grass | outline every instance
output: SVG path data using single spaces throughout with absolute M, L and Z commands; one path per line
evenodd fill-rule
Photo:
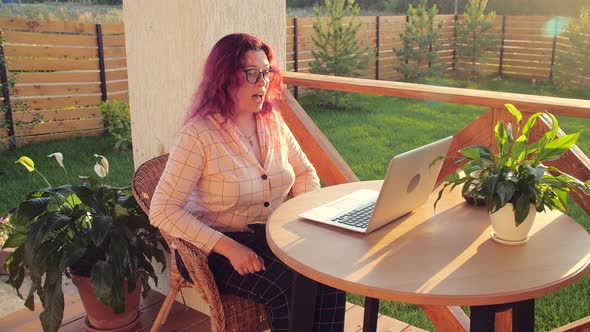
M 59 21 L 72 21 L 86 23 L 123 23 L 123 15 L 122 6 L 118 5 L 88 5 L 70 2 L 61 2 L 59 3 L 48 3 L 28 4 L 14 5 L 0 4 L 0 16 L 17 17 L 40 20 Z M 292 17 L 311 17 L 315 16 L 311 7 L 307 8 L 295 8 L 287 7 L 286 11 L 286 15 Z M 380 10 L 369 9 L 367 10 L 361 10 L 360 16 L 390 15 L 405 15 L 405 12 L 401 13 L 397 13 Z
M 0 16 L 17 17 L 39 20 L 54 21 L 68 21 L 86 23 L 123 23 L 123 14 L 121 6 L 95 5 L 86 5 L 74 3 L 43 3 L 41 4 L 0 5 Z
M 44 175 L 53 186 L 69 183 L 63 170 L 54 159 L 45 156 L 55 152 L 61 152 L 64 157 L 64 164 L 67 170 L 71 184 L 81 184 L 77 176 L 96 176 L 93 169 L 96 159 L 93 154 L 103 155 L 108 159 L 110 166 L 109 174 L 105 179 L 108 184 L 119 186 L 128 186 L 134 171 L 132 151 L 116 151 L 112 150 L 113 140 L 107 136 L 90 137 L 78 138 L 31 144 L 15 150 L 0 151 L 0 182 L 3 190 L 0 191 L 0 216 L 4 214 L 8 209 L 17 206 L 19 201 L 23 200 L 29 191 L 47 186 L 42 178 L 34 172 L 29 173 L 22 165 L 13 163 L 22 156 L 29 156 L 35 163 L 35 168 Z
M 344 94 L 343 99 L 346 108 L 331 112 L 320 106 L 324 99 L 321 95 L 311 94 L 300 99 L 301 104 L 355 172 L 361 180 L 382 179 L 389 160 L 394 155 L 457 132 L 486 109 L 480 107 L 377 96 L 354 94 Z M 110 160 L 111 171 L 107 181 L 120 186 L 127 185 L 133 173 L 132 155 L 130 151 L 118 152 L 112 150 L 112 141 L 105 136 L 80 138 L 28 145 L 15 151 L 0 151 L 0 180 L 4 190 L 0 191 L 0 212 L 16 205 L 24 196 L 28 190 L 43 186 L 43 180 L 35 174 L 29 173 L 22 166 L 13 164 L 21 155 L 27 155 L 36 162 L 36 166 L 53 184 L 64 183 L 64 174 L 55 161 L 45 156 L 50 153 L 58 151 L 63 153 L 70 176 L 93 174 L 94 153 L 102 154 Z M 590 273 L 577 282 L 553 294 L 538 299 L 536 309 L 536 331 L 546 331 L 590 315 Z M 476 85 L 486 90 L 506 91 L 545 95 L 557 95 L 590 99 L 586 92 L 558 92 L 549 84 L 538 83 L 535 87 L 528 81 L 486 80 Z M 435 331 L 433 326 L 418 306 L 381 300 L 379 312 L 426 330 Z M 559 123 L 567 133 L 590 127 L 590 119 L 573 119 L 562 117 Z M 568 213 L 590 231 L 590 218 L 578 207 L 572 204 Z M 586 154 L 590 154 L 590 132 L 583 132 L 579 145 Z M 348 300 L 356 304 L 363 305 L 363 297 L 355 294 L 349 294 Z M 459 85 L 451 81 L 440 80 L 435 84 L 450 85 Z M 476 88 L 471 82 L 462 86 Z

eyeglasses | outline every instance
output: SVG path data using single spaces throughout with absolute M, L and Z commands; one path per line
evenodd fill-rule
M 256 69 L 249 69 L 244 71 L 246 78 L 246 80 L 251 84 L 255 84 L 259 82 L 260 78 L 262 77 L 266 83 L 271 83 L 274 79 L 276 77 L 276 73 L 278 73 L 273 69 L 267 69 L 260 71 Z

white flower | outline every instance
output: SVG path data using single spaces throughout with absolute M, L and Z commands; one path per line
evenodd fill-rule
M 55 158 L 59 165 L 63 168 L 65 168 L 63 162 L 63 157 L 62 153 L 58 152 L 55 152 L 57 153 L 53 153 L 46 156 L 49 157 L 55 157 Z
M 108 173 L 106 169 L 103 166 L 96 163 L 94 167 L 94 170 L 97 175 L 102 178 L 106 177 L 106 176 Z
M 104 156 L 96 154 L 94 154 L 94 157 L 99 158 L 101 158 L 101 165 L 95 165 L 95 172 L 100 175 L 98 176 L 104 177 L 108 174 L 109 170 L 109 165 L 108 161 Z M 98 173 L 97 168 L 97 166 L 101 166 L 104 170 L 104 176 L 102 176 Z

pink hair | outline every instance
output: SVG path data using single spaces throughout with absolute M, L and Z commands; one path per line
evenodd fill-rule
M 274 61 L 274 53 L 270 45 L 251 35 L 242 33 L 227 35 L 219 40 L 214 46 L 206 60 L 201 81 L 196 91 L 193 103 L 186 115 L 184 125 L 199 116 L 205 116 L 218 113 L 226 120 L 236 112 L 236 102 L 234 95 L 237 89 L 243 84 L 247 85 L 243 71 L 246 52 L 253 50 L 261 50 L 265 52 L 271 68 L 278 72 L 276 77 L 269 85 L 260 114 L 268 114 L 275 108 L 282 94 L 283 82 L 282 73 L 277 67 Z

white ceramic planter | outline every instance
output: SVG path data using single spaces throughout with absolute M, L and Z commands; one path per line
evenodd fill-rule
M 530 208 L 529 213 L 524 222 L 517 226 L 516 226 L 512 204 L 508 203 L 503 207 L 490 215 L 493 232 L 492 238 L 498 242 L 506 244 L 518 244 L 526 242 L 528 239 L 528 234 L 533 224 L 536 214 L 535 206 L 532 203 Z

